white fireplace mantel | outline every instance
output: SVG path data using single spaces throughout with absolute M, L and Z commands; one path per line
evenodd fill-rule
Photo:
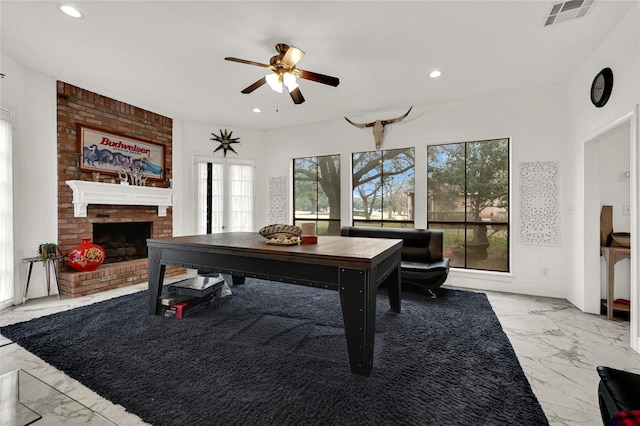
M 143 186 L 124 185 L 78 180 L 69 180 L 65 182 L 73 191 L 74 217 L 87 217 L 87 205 L 92 204 L 123 205 L 149 205 L 158 207 L 158 216 L 166 216 L 167 207 L 172 206 L 172 197 L 176 191 L 172 189 Z

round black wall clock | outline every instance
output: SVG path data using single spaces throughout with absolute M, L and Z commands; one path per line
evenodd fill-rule
M 592 83 L 590 93 L 591 101 L 597 108 L 603 107 L 608 101 L 612 91 L 613 83 L 613 71 L 609 68 L 604 68 L 596 75 Z

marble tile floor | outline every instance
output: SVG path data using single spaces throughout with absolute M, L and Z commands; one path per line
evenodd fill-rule
M 488 297 L 502 325 L 512 344 L 527 377 L 551 425 L 601 425 L 597 396 L 598 376 L 595 369 L 597 365 L 605 365 L 640 373 L 640 354 L 629 348 L 629 323 L 624 321 L 608 321 L 605 316 L 585 314 L 565 300 L 494 292 L 486 292 Z M 146 424 L 136 416 L 100 396 L 5 338 L 0 336 L 0 375 L 18 369 L 23 369 L 91 409 L 117 425 L 133 426 Z M 58 300 L 55 296 L 30 300 L 25 304 L 6 309 L 0 312 L 0 326 L 27 320 L 122 295 L 146 290 L 146 283 L 79 298 Z

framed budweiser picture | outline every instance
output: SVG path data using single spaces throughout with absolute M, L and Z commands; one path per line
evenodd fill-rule
M 81 170 L 116 175 L 123 172 L 140 172 L 142 176 L 150 179 L 165 180 L 165 149 L 164 145 L 159 144 L 133 137 L 124 135 L 107 130 L 84 125 L 78 125 L 78 130 L 81 158 Z

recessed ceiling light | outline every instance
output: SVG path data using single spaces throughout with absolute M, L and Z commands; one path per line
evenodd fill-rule
M 261 111 L 261 109 L 256 107 L 257 108 L 253 108 L 252 111 L 255 113 L 260 113 Z
M 61 11 L 67 15 L 74 18 L 82 18 L 83 16 L 81 12 L 79 10 L 72 6 L 67 4 L 59 4 L 58 6 Z
M 433 70 L 429 75 L 430 78 L 436 78 L 441 76 L 442 74 L 442 72 L 438 70 Z

